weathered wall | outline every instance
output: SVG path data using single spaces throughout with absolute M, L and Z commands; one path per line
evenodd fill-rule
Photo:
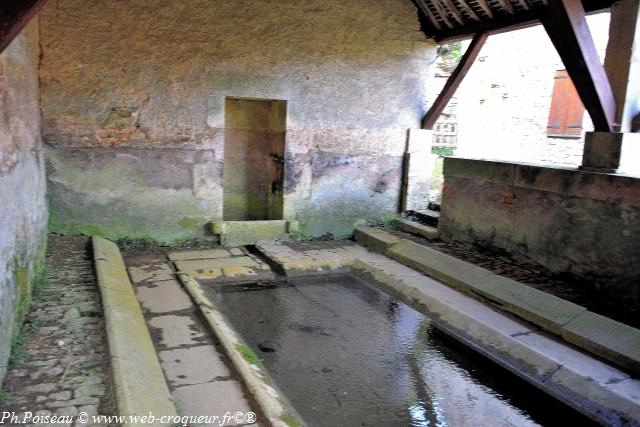
M 398 209 L 406 128 L 417 127 L 427 107 L 424 94 L 436 48 L 419 30 L 417 10 L 410 0 L 321 0 L 271 1 L 227 0 L 94 2 L 62 0 L 48 3 L 41 17 L 43 57 L 40 70 L 44 138 L 49 145 L 50 187 L 53 230 L 98 231 L 108 237 L 145 235 L 162 240 L 200 236 L 205 222 L 222 219 L 222 177 L 224 153 L 225 96 L 287 100 L 284 217 L 301 221 L 305 235 L 347 235 L 358 218 L 375 218 Z M 173 165 L 171 149 L 181 151 Z
M 34 19 L 0 56 L 0 381 L 5 372 L 12 340 L 29 304 L 32 286 L 41 278 L 46 242 L 46 214 L 44 169 L 40 141 L 40 114 L 38 100 L 38 26 Z
M 503 250 L 535 261 L 557 272 L 573 273 L 612 290 L 621 290 L 627 295 L 640 296 L 640 178 L 513 163 L 447 158 L 444 166 L 445 184 L 439 230 L 444 239 L 470 242 L 485 247 Z

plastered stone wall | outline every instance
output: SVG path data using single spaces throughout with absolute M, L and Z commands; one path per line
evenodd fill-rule
M 42 156 L 40 132 L 40 113 L 38 99 L 38 25 L 34 19 L 0 56 L 0 381 L 5 373 L 13 337 L 16 333 L 29 305 L 32 288 L 41 278 L 46 242 L 46 210 L 44 164 Z
M 627 297 L 640 297 L 640 273 L 637 268 L 640 258 L 640 179 L 628 176 L 586 172 L 572 169 L 502 162 L 447 158 L 444 165 L 445 183 L 439 229 L 442 239 L 469 242 L 487 248 L 501 250 L 527 260 L 532 260 L 556 272 L 570 273 Z
M 225 0 L 93 2 L 78 0 L 50 1 L 41 14 L 41 35 L 43 54 L 40 71 L 44 137 L 49 147 L 47 151 L 53 230 L 96 231 L 107 237 L 151 237 L 162 241 L 201 236 L 206 222 L 222 219 L 225 96 L 287 100 L 285 148 L 284 218 L 301 220 L 304 235 L 349 235 L 356 220 L 378 218 L 399 208 L 401 175 L 407 128 L 417 127 L 427 107 L 425 96 L 436 48 L 420 31 L 416 6 L 409 0 L 343 0 L 271 1 Z

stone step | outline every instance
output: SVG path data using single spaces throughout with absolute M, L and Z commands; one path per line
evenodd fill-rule
M 437 228 L 432 227 L 413 221 L 403 218 L 397 219 L 397 224 L 398 228 L 409 233 L 423 237 L 427 239 L 433 240 L 439 238 L 439 233 Z
M 407 216 L 412 217 L 416 220 L 426 225 L 436 228 L 438 227 L 440 215 L 440 212 L 438 211 L 428 209 L 421 211 L 407 211 Z
M 234 247 L 248 245 L 252 245 L 265 242 L 274 242 L 296 240 L 299 234 L 298 222 L 285 220 L 260 220 L 256 221 L 216 221 L 212 222 L 212 228 L 213 234 L 218 235 L 220 240 L 220 244 L 225 246 Z

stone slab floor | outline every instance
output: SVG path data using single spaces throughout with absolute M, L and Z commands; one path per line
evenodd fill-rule
M 0 412 L 7 411 L 21 413 L 27 411 L 44 415 L 76 415 L 80 412 L 85 412 L 89 415 L 113 415 L 113 401 L 109 387 L 107 346 L 99 291 L 96 281 L 88 238 L 51 235 L 49 240 L 44 283 L 34 291 L 32 308 L 26 319 L 19 345 L 14 351 L 4 383 L 0 403 Z
M 223 425 L 255 425 L 263 419 L 257 405 L 241 381 L 219 343 L 198 316 L 196 308 L 188 295 L 174 276 L 171 262 L 162 254 L 143 252 L 137 253 L 131 252 L 123 254 L 157 350 L 161 364 L 179 415 L 204 416 L 223 416 L 228 413 L 234 415 L 241 412 L 238 422 L 228 422 Z M 220 268 L 215 269 L 201 268 L 202 254 L 214 256 L 221 262 L 226 259 L 241 259 L 243 254 L 236 258 L 222 248 L 209 251 L 182 252 L 171 258 L 190 267 L 191 253 L 198 259 L 197 271 L 191 273 L 207 276 L 211 274 L 227 277 L 238 273 L 235 269 L 238 265 L 229 264 L 230 270 L 223 276 Z M 249 412 L 256 415 L 255 422 L 246 416 Z M 247 258 L 247 262 L 252 265 L 253 261 Z M 246 267 L 241 265 L 241 270 L 245 271 Z M 207 425 L 221 425 L 215 423 Z

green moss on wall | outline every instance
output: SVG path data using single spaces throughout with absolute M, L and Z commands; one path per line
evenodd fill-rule
M 16 288 L 16 296 L 13 304 L 15 324 L 17 325 L 21 324 L 29 308 L 31 300 L 31 285 L 29 275 L 29 267 L 24 265 L 22 266 L 17 266 L 14 275 L 14 281 Z
M 32 297 L 33 292 L 41 287 L 44 281 L 45 263 L 47 244 L 46 235 L 42 237 L 37 248 L 33 250 L 33 255 L 29 256 L 17 256 L 16 259 L 26 259 L 22 262 L 16 262 L 13 277 L 15 288 L 15 297 L 13 301 L 13 319 L 14 319 L 12 335 L 12 352 L 20 352 L 14 348 L 19 347 L 20 341 L 20 334 L 24 320 L 31 307 Z
M 384 212 L 379 215 L 369 218 L 358 218 L 338 216 L 317 217 L 304 219 L 299 219 L 300 233 L 300 240 L 309 240 L 319 238 L 325 238 L 346 239 L 352 236 L 354 228 L 359 225 L 378 226 L 388 228 L 394 228 L 396 220 L 400 214 L 393 212 Z

